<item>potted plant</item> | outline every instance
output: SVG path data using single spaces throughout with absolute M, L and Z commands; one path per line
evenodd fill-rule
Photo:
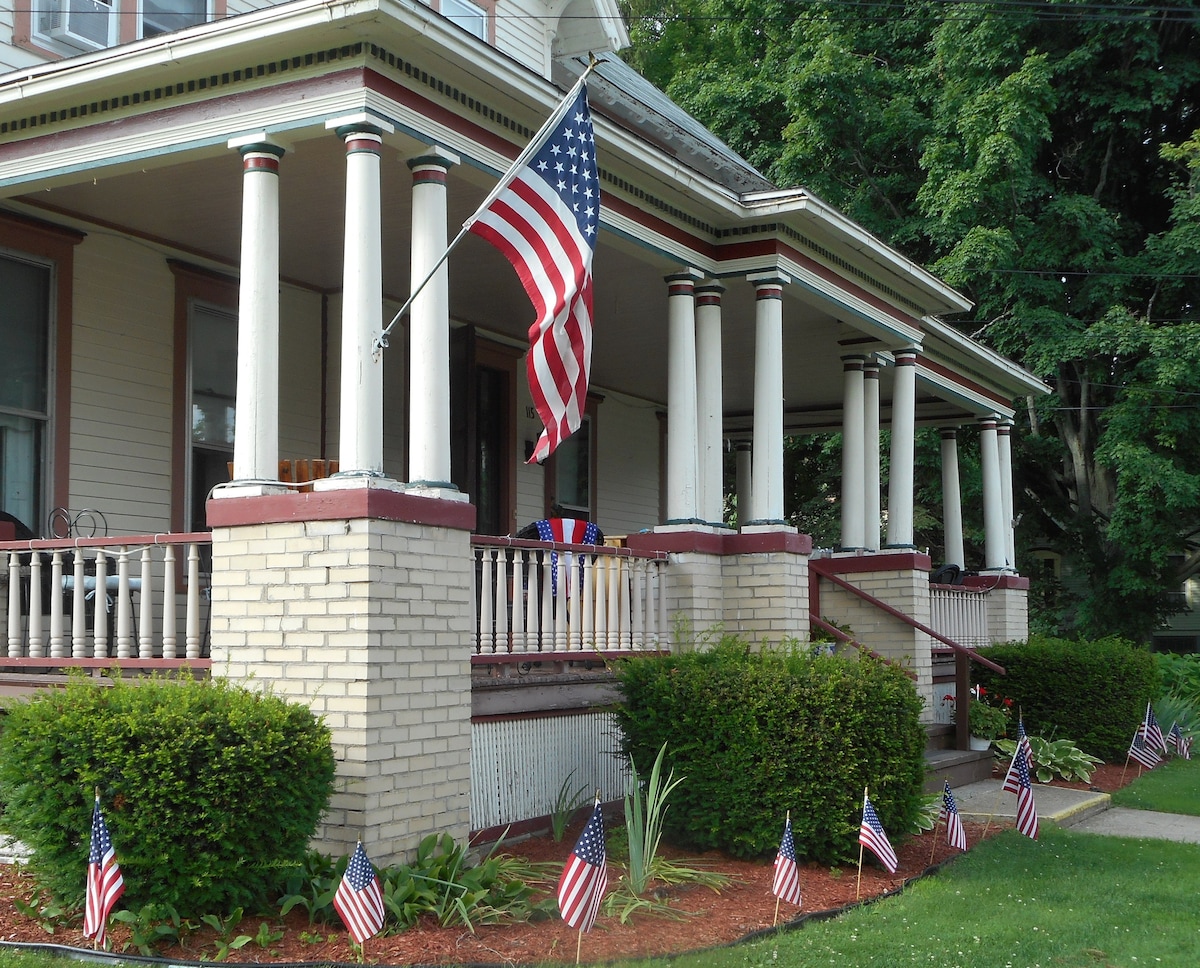
M 1006 730 L 1007 714 L 1003 708 L 989 705 L 980 697 L 970 702 L 968 716 L 972 747 L 986 749 L 992 741 L 1003 736 Z

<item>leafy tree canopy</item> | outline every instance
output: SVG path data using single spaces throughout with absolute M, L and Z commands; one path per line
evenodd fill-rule
M 822 0 L 809 3 L 724 0 L 627 0 L 634 65 L 780 185 L 802 184 L 932 270 L 976 302 L 973 311 L 951 322 L 1046 379 L 1055 392 L 1020 406 L 1025 432 L 1015 436 L 1016 483 L 1024 516 L 1019 540 L 1041 540 L 1063 553 L 1080 588 L 1035 619 L 1048 630 L 1147 638 L 1170 612 L 1171 593 L 1200 553 L 1200 319 L 1200 2 L 1100 4 L 1069 0 L 1035 4 Z

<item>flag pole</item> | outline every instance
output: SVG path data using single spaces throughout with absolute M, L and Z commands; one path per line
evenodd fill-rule
M 864 846 L 860 836 L 859 845 L 859 852 L 857 869 L 856 892 L 856 900 L 860 898 L 861 880 L 861 875 L 863 859 L 863 850 Z M 864 786 L 864 796 L 863 809 L 865 812 L 865 806 L 869 796 L 869 786 Z
M 589 53 L 589 62 L 584 71 L 535 135 L 529 142 L 473 214 L 467 219 L 441 256 L 413 290 L 408 298 L 391 320 L 374 339 L 372 356 L 377 360 L 383 349 L 388 347 L 388 337 L 393 328 L 408 311 L 417 297 L 436 274 L 482 214 L 513 181 L 521 170 L 541 147 L 549 133 L 562 119 L 567 109 L 583 86 L 589 74 L 603 61 Z

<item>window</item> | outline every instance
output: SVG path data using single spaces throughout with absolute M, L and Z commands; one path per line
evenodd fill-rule
M 238 287 L 234 279 L 174 261 L 168 263 L 175 276 L 175 341 L 172 458 L 172 529 L 187 531 L 207 531 L 206 501 L 214 485 L 230 481 L 229 464 L 233 458 L 235 421 Z
M 4 333 L 4 352 L 0 356 L 0 508 L 22 521 L 37 534 L 46 516 L 45 497 L 50 411 L 50 333 L 52 302 L 53 269 L 51 265 L 0 253 L 0 290 L 5 296 L 0 302 L 0 332 Z
M 190 527 L 197 530 L 205 527 L 205 503 L 213 486 L 229 480 L 228 463 L 233 459 L 236 393 L 237 315 L 221 308 L 193 302 L 190 309 L 189 332 L 191 347 L 191 420 Z
M 440 0 L 440 12 L 448 19 L 477 37 L 484 40 L 488 40 L 488 19 L 487 10 L 470 0 Z
M 151 37 L 203 23 L 209 19 L 208 0 L 142 0 L 141 37 Z
M 116 42 L 116 20 L 111 0 L 38 0 L 35 17 L 35 40 L 54 50 L 71 54 L 106 48 Z
M 545 463 L 545 512 L 548 517 L 571 517 L 594 521 L 596 512 L 596 428 L 599 397 L 589 394 L 584 418 L 579 429 L 561 442 Z

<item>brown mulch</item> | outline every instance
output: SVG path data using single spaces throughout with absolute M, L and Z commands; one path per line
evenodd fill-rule
M 728 875 L 732 882 L 718 894 L 696 885 L 670 890 L 671 907 L 684 915 L 680 920 L 637 913 L 624 925 L 614 917 L 600 917 L 592 931 L 582 937 L 581 959 L 589 963 L 700 950 L 732 943 L 773 925 L 776 906 L 771 889 L 773 856 L 760 861 L 738 861 L 715 853 L 691 858 Z M 441 928 L 429 920 L 401 933 L 367 941 L 365 960 L 380 965 L 523 965 L 575 962 L 577 933 L 555 916 L 525 923 L 478 926 L 474 934 L 462 927 Z M 230 962 L 356 962 L 348 934 L 340 924 L 310 926 L 305 913 L 294 909 L 286 919 L 246 918 L 237 931 L 253 936 L 264 919 L 283 937 L 263 947 L 254 941 L 229 955 Z M 90 947 L 82 936 L 80 919 L 49 934 L 34 920 L 19 913 L 12 899 L 29 899 L 34 892 L 33 881 L 10 865 L 0 865 L 0 941 Z M 896 847 L 900 865 L 896 876 L 871 863 L 862 869 L 860 897 L 867 900 L 894 890 L 933 866 L 959 854 L 945 843 L 944 828 L 908 839 Z M 781 903 L 778 915 L 780 923 L 805 914 L 841 908 L 856 901 L 857 873 L 855 866 L 832 868 L 809 864 L 801 866 L 802 908 Z M 507 851 L 537 861 L 564 862 L 579 831 L 577 824 L 560 843 L 545 835 L 506 845 Z M 177 962 L 215 958 L 214 931 L 206 927 L 186 938 L 186 946 L 160 950 L 156 955 Z M 1061 784 L 1110 792 L 1122 785 L 1120 766 L 1101 766 L 1088 784 Z M 110 923 L 110 950 L 120 951 L 128 938 L 128 928 Z M 967 823 L 968 845 L 978 843 L 985 826 Z M 1005 827 L 993 822 L 987 832 L 990 838 Z M 668 856 L 687 856 L 667 849 Z

